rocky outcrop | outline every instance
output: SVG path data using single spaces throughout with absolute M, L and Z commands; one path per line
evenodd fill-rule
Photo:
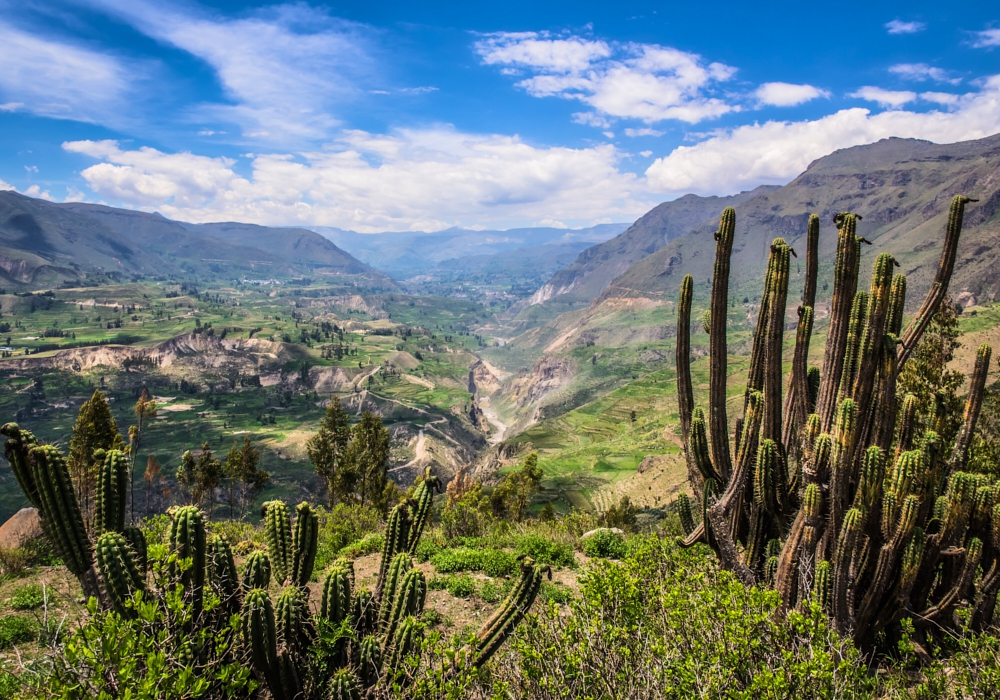
M 27 507 L 20 510 L 0 526 L 0 548 L 11 548 L 18 547 L 30 540 L 43 536 L 40 517 L 37 510 L 32 507 Z

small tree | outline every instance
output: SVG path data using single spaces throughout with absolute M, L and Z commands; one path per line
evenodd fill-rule
M 348 448 L 351 438 L 351 430 L 349 424 L 349 417 L 336 396 L 332 398 L 318 432 L 306 444 L 306 450 L 316 472 L 322 479 L 328 491 L 329 502 L 331 506 L 339 502 L 345 502 L 354 491 L 358 475 L 354 464 L 348 460 Z
M 138 400 L 135 406 L 134 411 L 137 421 L 137 425 L 130 426 L 129 430 L 130 446 L 130 463 L 129 467 L 130 493 L 130 521 L 135 522 L 134 508 L 135 504 L 134 484 L 135 478 L 135 468 L 142 434 L 146 421 L 155 417 L 157 413 L 157 405 L 151 398 L 147 388 L 143 386 Z M 147 490 L 147 511 L 148 509 L 148 488 Z
M 238 448 L 235 441 L 228 453 L 223 470 L 225 475 L 229 481 L 229 494 L 230 514 L 232 518 L 236 506 L 239 505 L 239 519 L 243 518 L 248 506 L 255 501 L 259 494 L 270 480 L 270 473 L 260 468 L 260 453 L 252 444 L 249 435 L 245 435 L 242 447 Z
M 524 518 L 527 513 L 531 498 L 540 488 L 543 473 L 537 462 L 537 453 L 532 452 L 525 459 L 520 468 L 507 474 L 502 481 L 493 491 L 490 496 L 490 503 L 496 517 L 512 519 L 519 522 Z
M 145 485 L 145 515 L 151 515 L 151 502 L 153 489 L 162 485 L 163 478 L 161 466 L 154 455 L 150 455 L 147 460 L 147 463 L 143 478 Z
M 81 405 L 76 423 L 73 428 L 69 448 L 68 465 L 77 493 L 85 521 L 89 526 L 93 509 L 98 466 L 94 459 L 95 450 L 124 449 L 124 443 L 107 401 L 101 391 L 95 390 L 92 398 Z
M 207 496 L 209 503 L 209 518 L 214 514 L 215 491 L 220 485 L 223 473 L 221 461 L 215 458 L 208 442 L 205 442 L 199 455 L 196 468 L 198 496 L 197 504 L 201 504 Z
M 388 478 L 388 463 L 390 444 L 389 433 L 385 428 L 380 417 L 368 411 L 364 411 L 360 421 L 351 431 L 351 440 L 346 451 L 346 461 L 351 464 L 356 472 L 355 494 L 361 505 L 371 505 L 384 513 L 388 510 L 395 488 Z
M 187 503 L 191 504 L 195 502 L 195 494 L 197 486 L 197 463 L 192 451 L 188 450 L 183 453 L 180 465 L 175 473 L 175 477 L 181 489 L 187 497 Z

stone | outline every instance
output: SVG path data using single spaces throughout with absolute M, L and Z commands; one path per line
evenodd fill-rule
M 26 507 L 17 512 L 0 527 L 0 547 L 9 548 L 14 548 L 29 540 L 43 536 L 40 518 L 37 510 L 32 507 Z

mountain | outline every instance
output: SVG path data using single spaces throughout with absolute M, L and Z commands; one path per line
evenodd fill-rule
M 363 261 L 402 280 L 421 275 L 433 275 L 441 262 L 476 258 L 484 262 L 479 256 L 494 255 L 549 244 L 587 247 L 608 240 L 628 228 L 628 224 L 601 224 L 588 228 L 571 230 L 547 227 L 512 229 L 506 231 L 453 228 L 437 232 L 387 232 L 376 234 L 365 234 L 329 227 L 314 227 L 316 231 Z M 456 266 L 445 266 L 441 269 L 462 269 L 462 263 Z M 502 265 L 503 259 L 498 259 L 492 265 Z M 473 267 L 481 263 L 472 262 Z
M 586 303 L 597 297 L 613 279 L 624 272 L 634 263 L 652 254 L 671 241 L 685 234 L 695 226 L 715 216 L 727 206 L 733 206 L 778 188 L 771 186 L 761 186 L 754 190 L 726 197 L 702 197 L 690 194 L 659 205 L 638 220 L 623 233 L 603 243 L 583 250 L 573 264 L 556 273 L 530 300 L 530 304 L 540 304 L 556 296 L 562 296 L 561 303 Z
M 75 284 L 95 275 L 123 275 L 236 277 L 249 274 L 282 277 L 322 274 L 349 277 L 372 288 L 398 289 L 392 281 L 314 232 L 303 229 L 270 228 L 243 224 L 217 224 L 195 225 L 172 221 L 160 215 L 83 203 L 57 204 L 7 191 L 0 192 L 0 282 L 16 289 Z
M 965 194 L 980 201 L 968 205 L 951 290 L 965 304 L 995 300 L 1000 290 L 1000 277 L 995 273 L 1000 259 L 1000 178 L 1000 134 L 985 139 L 942 145 L 911 139 L 887 139 L 874 144 L 841 150 L 812 163 L 803 174 L 782 188 L 761 194 L 736 206 L 737 231 L 732 260 L 732 287 L 758 294 L 771 239 L 781 235 L 794 247 L 802 247 L 808 215 L 818 213 L 821 221 L 820 272 L 830 274 L 836 239 L 832 218 L 837 212 L 850 211 L 862 215 L 857 232 L 872 244 L 863 248 L 862 269 L 864 276 L 878 252 L 891 252 L 908 278 L 908 305 L 918 305 L 936 271 L 950 200 L 956 194 Z M 605 291 L 607 297 L 675 295 L 682 274 L 691 273 L 699 283 L 711 277 L 716 220 L 703 223 L 621 274 Z

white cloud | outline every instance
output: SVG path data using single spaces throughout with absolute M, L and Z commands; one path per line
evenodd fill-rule
M 645 136 L 658 137 L 662 136 L 665 132 L 649 128 L 641 128 L 637 129 L 633 128 L 626 128 L 624 131 L 625 135 L 632 138 Z
M 250 176 L 237 174 L 232 160 L 187 153 L 166 153 L 150 148 L 128 150 L 113 141 L 80 141 L 64 143 L 64 148 L 102 161 L 81 172 L 93 191 L 103 198 L 188 221 L 236 220 L 279 225 L 328 225 L 368 232 L 399 229 L 434 230 L 456 225 L 525 226 L 546 217 L 581 226 L 609 215 L 618 219 L 639 216 L 659 199 L 646 193 L 643 181 L 635 175 L 618 171 L 620 154 L 611 143 L 586 148 L 534 147 L 513 136 L 466 134 L 444 127 L 423 130 L 403 130 L 388 136 L 350 130 L 323 150 L 294 154 L 255 155 Z
M 911 34 L 918 33 L 926 29 L 926 23 L 917 21 L 908 22 L 895 19 L 885 24 L 889 34 L 899 35 L 900 34 Z
M 962 96 L 949 93 L 935 92 L 924 92 L 920 94 L 920 98 L 923 100 L 947 106 L 954 106 L 959 104 L 962 100 Z
M 593 122 L 618 118 L 638 119 L 649 124 L 670 119 L 693 123 L 738 111 L 739 107 L 711 95 L 717 84 L 730 79 L 736 70 L 721 63 L 706 63 L 701 56 L 673 48 L 650 44 L 611 44 L 574 37 L 557 38 L 546 32 L 501 33 L 486 35 L 474 45 L 485 64 L 500 66 L 505 70 L 528 75 L 516 84 L 534 97 L 558 97 L 580 101 L 594 109 Z M 574 115 L 575 122 L 588 123 L 578 115 Z
M 735 192 L 762 184 L 784 184 L 803 171 L 814 160 L 841 148 L 870 143 L 889 137 L 918 138 L 944 143 L 981 138 L 1000 132 L 1000 74 L 984 80 L 981 90 L 960 97 L 957 107 L 949 111 L 916 112 L 905 110 L 891 110 L 875 114 L 864 108 L 845 109 L 819 119 L 795 122 L 777 121 L 743 126 L 717 133 L 695 145 L 676 148 L 669 156 L 657 159 L 645 173 L 651 189 L 666 193 L 686 193 L 721 194 Z
M 753 94 L 760 104 L 775 106 L 794 106 L 821 97 L 828 98 L 831 93 L 807 84 L 792 84 L 781 82 L 763 83 Z
M 69 185 L 66 190 L 66 195 L 63 201 L 66 202 L 81 202 L 86 201 L 86 195 L 79 190 Z
M 278 5 L 241 18 L 219 17 L 182 11 L 179 6 L 147 0 L 89 0 L 96 5 L 121 18 L 149 36 L 194 55 L 213 67 L 226 94 L 236 104 L 209 104 L 196 111 L 198 116 L 236 123 L 243 127 L 244 135 L 276 141 L 323 138 L 339 123 L 331 114 L 338 105 L 363 93 L 357 83 L 371 74 L 373 61 L 365 27 L 331 17 L 323 10 L 300 4 Z
M 417 86 L 419 87 L 406 88 L 402 88 L 397 91 L 402 94 L 416 95 L 429 93 L 439 91 L 439 88 L 432 86 Z
M 78 46 L 28 33 L 0 20 L 0 99 L 12 100 L 0 105 L 0 111 L 25 111 L 48 117 L 92 122 L 121 121 L 119 108 L 129 90 L 130 74 L 115 58 Z M 131 66 L 132 75 L 142 70 L 142 65 Z
M 39 185 L 33 184 L 26 189 L 23 193 L 24 194 L 31 197 L 43 199 L 49 201 L 56 201 L 54 199 L 48 190 L 42 190 Z
M 16 191 L 16 188 L 0 178 L 0 191 Z
M 950 73 L 943 69 L 930 66 L 924 63 L 917 63 L 915 64 L 900 64 L 894 65 L 889 68 L 889 72 L 909 80 L 922 81 L 930 79 L 939 82 L 943 82 L 955 85 L 961 83 L 962 79 L 959 77 L 952 77 Z
M 917 97 L 916 93 L 911 91 L 893 91 L 871 86 L 865 86 L 847 96 L 877 103 L 881 106 L 889 108 L 899 108 L 908 103 L 914 101 Z
M 992 28 L 981 31 L 973 32 L 974 39 L 972 41 L 973 48 L 991 48 L 1000 46 L 1000 28 Z
M 645 150 L 640 152 L 641 156 L 646 158 L 650 157 L 653 153 L 653 151 L 649 150 Z

